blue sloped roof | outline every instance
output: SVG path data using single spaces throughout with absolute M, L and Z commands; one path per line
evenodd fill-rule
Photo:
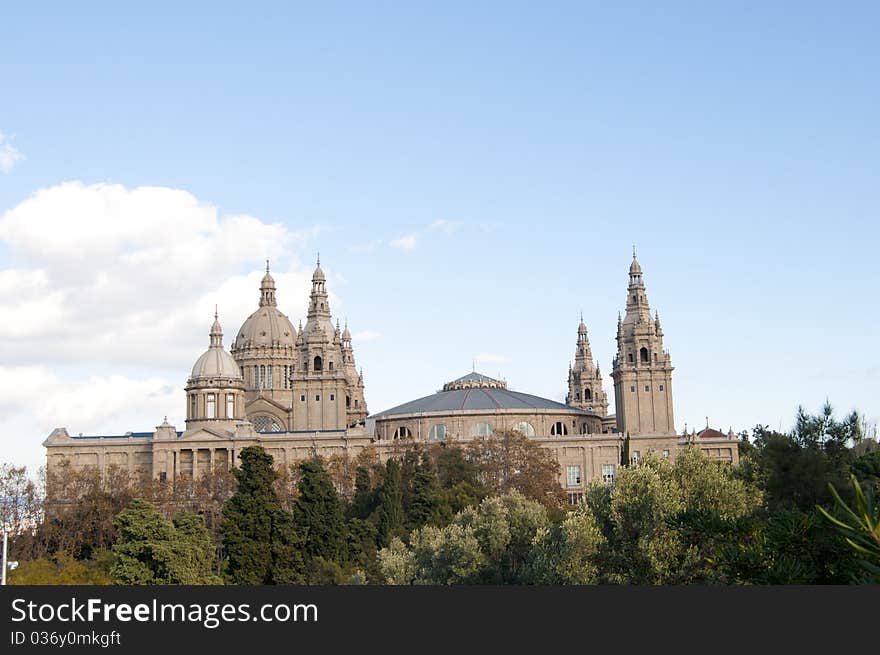
M 121 435 L 71 435 L 70 438 L 75 439 L 115 439 L 138 438 L 151 438 L 155 434 L 152 432 L 131 432 Z M 183 433 L 177 430 L 177 435 L 179 436 Z
M 537 410 L 556 410 L 587 415 L 592 413 L 575 407 L 529 394 L 498 388 L 476 388 L 437 392 L 432 395 L 417 399 L 372 416 L 377 420 L 388 416 L 430 412 L 484 410 L 492 411 L 497 409 L 506 410 L 510 409 Z

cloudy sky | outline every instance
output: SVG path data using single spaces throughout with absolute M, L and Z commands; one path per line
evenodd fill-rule
M 213 3 L 150 3 L 131 11 L 116 3 L 18 3 L 5 9 L 0 50 L 0 459 L 38 467 L 45 456 L 40 443 L 56 425 L 87 434 L 150 430 L 165 417 L 183 426 L 185 377 L 206 343 L 215 303 L 228 336 L 256 306 L 263 261 L 271 259 L 282 311 L 303 318 L 316 251 L 329 277 L 334 314 L 349 321 L 373 413 L 425 394 L 472 368 L 507 379 L 515 389 L 562 400 L 581 311 L 609 390 L 617 312 L 623 308 L 632 243 L 638 248 L 652 307 L 659 309 L 673 360 L 676 424 L 742 429 L 761 423 L 788 428 L 798 403 L 815 410 L 828 397 L 839 411 L 857 408 L 874 422 L 880 414 L 880 359 L 877 354 L 880 144 L 877 3 L 661 3 L 564 3 L 302 4 L 253 2 L 231 10 Z

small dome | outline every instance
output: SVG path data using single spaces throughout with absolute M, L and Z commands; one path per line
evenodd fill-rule
M 238 365 L 231 355 L 221 348 L 216 348 L 212 347 L 200 356 L 194 365 L 191 374 L 191 378 L 228 378 L 241 380 L 241 373 Z
M 231 355 L 224 350 L 222 344 L 223 333 L 215 309 L 215 318 L 210 331 L 210 342 L 209 349 L 199 357 L 193 367 L 191 374 L 191 379 L 204 378 L 226 378 L 242 380 L 241 373 L 238 365 Z
M 633 259 L 629 271 L 631 275 L 642 274 L 642 270 L 640 265 L 634 254 Z
M 343 341 L 344 340 L 350 340 L 351 338 L 351 334 L 347 325 L 347 323 L 342 334 Z
M 319 264 L 318 264 L 313 274 L 313 281 L 325 281 L 325 276 Z

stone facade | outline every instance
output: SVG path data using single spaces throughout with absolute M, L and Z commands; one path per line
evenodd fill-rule
M 438 393 L 375 415 L 375 429 L 367 430 L 363 375 L 356 368 L 350 330 L 332 322 L 325 278 L 319 262 L 314 272 L 306 325 L 297 327 L 277 308 L 275 282 L 267 268 L 261 283 L 259 306 L 232 339 L 231 354 L 222 349 L 223 334 L 217 315 L 209 333 L 209 349 L 198 358 L 186 383 L 186 429 L 180 432 L 166 420 L 153 431 L 104 436 L 73 436 L 64 428 L 56 428 L 45 441 L 49 472 L 65 459 L 77 467 L 118 468 L 164 480 L 196 476 L 213 468 L 232 468 L 242 447 L 262 445 L 281 467 L 318 454 L 355 456 L 372 446 L 383 461 L 408 441 L 463 443 L 502 430 L 515 429 L 554 452 L 560 464 L 560 482 L 574 503 L 582 496 L 586 484 L 593 480 L 612 481 L 619 465 L 625 437 L 629 436 L 631 461 L 652 453 L 673 459 L 685 447 L 698 447 L 710 457 L 734 463 L 739 460 L 735 435 L 708 430 L 677 435 L 674 426 L 671 357 L 664 347 L 659 315 L 651 317 L 640 267 L 634 255 L 630 268 L 625 318 L 618 317 L 617 352 L 612 369 L 616 414 L 610 414 L 599 366 L 594 363 L 583 317 L 578 327 L 574 366 L 569 366 L 566 404 L 507 389 L 507 383 L 473 372 L 446 384 Z

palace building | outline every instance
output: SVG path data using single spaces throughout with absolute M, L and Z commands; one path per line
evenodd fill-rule
M 64 428 L 56 428 L 45 441 L 48 471 L 66 459 L 75 466 L 116 467 L 163 480 L 197 476 L 216 467 L 232 468 L 241 449 L 255 444 L 264 447 L 281 467 L 317 455 L 355 455 L 372 446 L 384 460 L 405 441 L 458 443 L 480 438 L 501 430 L 515 430 L 554 452 L 560 464 L 560 483 L 575 503 L 590 480 L 612 481 L 619 465 L 625 438 L 629 438 L 630 459 L 636 461 L 651 452 L 673 458 L 684 448 L 695 445 L 711 457 L 734 463 L 738 461 L 736 437 L 713 430 L 677 435 L 674 425 L 671 355 L 665 348 L 658 312 L 652 318 L 640 265 L 634 254 L 629 273 L 625 317 L 618 315 L 617 350 L 612 367 L 615 414 L 609 414 L 609 401 L 598 364 L 594 363 L 583 315 L 578 326 L 574 364 L 569 366 L 565 404 L 508 388 L 506 382 L 472 372 L 443 385 L 437 393 L 399 405 L 368 418 L 363 373 L 357 370 L 349 327 L 333 324 L 324 275 L 319 260 L 314 272 L 305 326 L 296 327 L 277 307 L 275 283 L 268 266 L 261 282 L 258 306 L 233 337 L 229 353 L 223 348 L 223 332 L 216 313 L 210 330 L 208 349 L 196 360 L 186 384 L 186 426 L 182 431 L 164 421 L 152 432 L 127 432 L 121 435 L 73 436 Z

